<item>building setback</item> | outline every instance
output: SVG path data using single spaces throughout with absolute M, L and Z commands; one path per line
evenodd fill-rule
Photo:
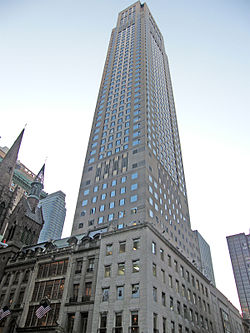
M 241 233 L 236 235 L 228 236 L 227 239 L 228 246 L 235 279 L 240 303 L 242 311 L 243 317 L 245 319 L 250 323 L 250 234 L 246 235 L 243 233 Z
M 66 214 L 65 201 L 65 195 L 62 191 L 58 191 L 48 195 L 45 199 L 40 200 L 39 205 L 42 208 L 44 220 L 44 224 L 40 234 L 39 241 L 41 243 L 53 239 L 53 240 L 61 238 L 63 228 Z

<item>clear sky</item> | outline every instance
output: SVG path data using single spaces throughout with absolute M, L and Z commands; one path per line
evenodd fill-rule
M 239 307 L 226 240 L 227 235 L 243 232 L 249 233 L 250 142 L 250 2 L 246 0 L 212 0 L 208 1 L 192 0 L 147 0 L 148 5 L 163 35 L 170 65 L 182 148 L 192 227 L 199 230 L 211 247 L 217 286 L 235 305 Z M 103 68 L 111 32 L 116 23 L 118 12 L 134 2 L 126 0 L 98 0 L 94 1 L 78 0 L 0 0 L 0 146 L 10 146 L 24 125 L 28 123 L 19 155 L 19 159 L 34 172 L 38 172 L 46 157 L 45 190 L 50 193 L 59 190 L 66 192 L 67 215 L 63 235 L 67 237 L 70 233 L 88 140 Z

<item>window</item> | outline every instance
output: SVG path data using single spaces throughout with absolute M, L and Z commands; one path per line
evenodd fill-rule
M 119 243 L 119 253 L 125 253 L 126 249 L 126 241 L 123 241 Z
M 86 206 L 88 202 L 88 200 L 83 200 L 82 202 L 82 206 Z
M 110 197 L 115 197 L 116 191 L 114 190 L 110 192 Z
M 105 205 L 100 205 L 99 210 L 101 212 L 105 210 Z
M 160 257 L 163 262 L 164 260 L 164 250 L 160 248 Z
M 172 256 L 168 255 L 168 266 L 171 267 L 172 266 L 171 257 Z
M 169 285 L 172 289 L 173 285 L 172 277 L 170 274 L 169 276 Z
M 125 176 L 121 178 L 121 183 L 125 183 L 127 178 L 126 176 Z
M 139 322 L 138 319 L 138 312 L 136 311 L 132 311 L 131 314 L 131 326 L 134 327 L 138 327 Z M 136 332 L 132 327 L 131 332 Z
M 179 301 L 177 301 L 177 313 L 180 314 L 181 314 L 181 305 Z
M 132 298 L 138 298 L 139 296 L 139 284 L 132 284 Z
M 131 176 L 132 181 L 133 180 L 138 178 L 138 172 L 135 172 L 137 173 L 133 173 Z
M 176 260 L 174 260 L 174 268 L 177 273 L 178 271 L 178 264 Z
M 105 266 L 104 269 L 104 277 L 110 277 L 111 275 L 111 265 L 107 265 L 109 266 Z
M 134 239 L 133 240 L 133 250 L 135 250 L 135 251 L 139 249 L 140 247 L 140 239 L 138 238 Z
M 163 291 L 162 293 L 162 305 L 165 306 L 166 306 L 166 295 Z
M 156 254 L 156 243 L 154 242 L 152 242 L 152 248 L 151 246 L 152 252 L 152 254 Z
M 86 189 L 83 194 L 85 195 L 83 196 L 85 196 L 89 194 L 89 189 Z
M 79 288 L 79 284 L 73 284 L 73 297 L 71 298 L 71 302 L 72 301 L 76 302 L 78 297 Z
M 125 275 L 125 263 L 118 263 L 118 275 Z
M 133 260 L 132 263 L 132 272 L 134 273 L 138 273 L 140 269 L 140 265 L 139 267 L 140 263 L 140 260 Z
M 153 287 L 153 299 L 156 303 L 157 301 L 157 288 L 155 287 Z
M 170 328 L 171 326 L 171 331 L 169 332 L 174 333 L 175 333 L 175 322 L 171 321 L 171 324 Z
M 137 201 L 138 200 L 138 196 L 136 195 L 134 195 L 130 197 L 130 202 L 132 203 Z
M 106 198 L 106 193 L 103 193 L 101 196 L 101 200 L 105 200 Z
M 79 259 L 77 259 L 76 264 L 75 274 L 81 273 L 82 269 L 83 259 L 81 258 Z
M 125 199 L 123 198 L 124 199 L 120 199 L 119 204 L 121 206 L 123 206 L 125 203 Z
M 114 214 L 113 213 L 108 215 L 108 220 L 109 222 L 113 220 L 114 218 Z
M 163 333 L 167 333 L 167 329 L 166 318 L 161 319 L 163 320 Z
M 115 332 L 119 333 L 122 332 L 122 312 L 117 312 L 119 313 L 115 313 L 115 331 L 113 332 L 117 333 Z
M 99 224 L 103 223 L 104 219 L 103 215 L 102 217 L 99 217 L 98 220 L 98 224 Z
M 94 258 L 90 258 L 88 261 L 88 266 L 87 271 L 90 272 L 94 271 Z
M 117 300 L 122 300 L 124 297 L 124 286 L 118 286 L 117 289 Z
M 157 270 L 156 265 L 154 262 L 152 265 L 152 270 L 153 276 L 155 276 L 156 278 L 157 274 Z
M 107 244 L 106 247 L 106 254 L 107 256 L 112 255 L 112 244 Z
M 108 301 L 109 299 L 109 288 L 103 288 L 102 291 L 102 301 Z
M 179 293 L 180 291 L 179 281 L 177 279 L 176 281 L 176 292 Z
M 126 187 L 122 187 L 120 190 L 120 194 L 122 194 L 126 193 Z
M 92 291 L 92 282 L 86 282 L 85 285 L 85 298 L 86 296 L 89 300 L 90 299 Z
M 165 271 L 162 269 L 161 270 L 162 282 L 165 283 L 166 283 Z
M 131 187 L 131 191 L 133 191 L 137 189 L 138 188 L 138 184 L 136 183 L 134 184 L 132 184 Z
M 113 180 L 111 184 L 111 186 L 116 186 L 117 184 L 117 180 Z
M 173 311 L 174 310 L 174 306 L 173 297 L 170 296 L 170 310 Z

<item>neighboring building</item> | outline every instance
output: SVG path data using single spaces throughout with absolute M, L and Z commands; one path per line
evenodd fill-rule
M 209 244 L 208 244 L 197 230 L 195 230 L 194 233 L 196 235 L 198 242 L 200 252 L 201 264 L 201 270 L 208 280 L 210 280 L 213 285 L 216 286 L 215 281 L 213 266 L 210 248 Z
M 23 135 L 24 129 L 18 137 L 0 164 L 0 227 L 1 243 L 5 243 L 0 248 L 1 265 L 0 266 L 0 280 L 4 272 L 5 265 L 14 254 L 19 251 L 22 246 L 32 244 L 37 242 L 41 230 L 44 222 L 43 220 L 42 211 L 38 206 L 41 192 L 43 188 L 44 172 L 44 165 L 32 183 L 30 193 L 27 198 L 23 196 L 15 206 L 14 204 L 17 194 L 17 186 L 13 192 L 10 188 Z
M 16 188 L 16 197 L 13 206 L 13 209 L 19 201 L 23 195 L 27 197 L 31 190 L 31 183 L 35 180 L 36 176 L 36 174 L 34 173 L 18 160 L 17 159 L 12 179 L 10 186 L 11 191 L 15 192 L 14 191 Z M 9 148 L 5 147 L 0 147 L 0 164 L 3 159 L 9 150 Z M 41 198 L 45 198 L 48 194 L 42 190 L 41 194 Z
M 241 306 L 243 318 L 247 320 L 250 325 L 250 234 L 246 235 L 243 233 L 233 235 L 227 237 L 227 241 L 231 260 L 236 284 L 238 293 L 239 299 Z
M 38 241 L 40 243 L 61 238 L 62 232 L 66 214 L 65 201 L 65 195 L 62 191 L 58 191 L 48 195 L 45 199 L 40 200 L 39 205 L 42 208 L 44 220 L 44 224 Z
M 0 322 L 0 332 L 6 333 L 19 332 L 36 332 L 40 331 L 53 332 L 86 332 L 87 327 L 91 327 L 93 319 L 93 313 L 96 279 L 96 273 L 98 265 L 100 231 L 95 238 L 95 231 L 87 237 L 83 235 L 44 243 L 29 247 L 25 247 L 10 260 L 5 271 L 5 275 L 0 284 L 0 305 L 9 304 L 11 311 L 11 315 Z M 35 312 L 40 302 L 43 297 L 48 297 L 51 301 L 51 310 L 48 315 L 38 321 Z
M 201 333 L 213 332 L 218 333 L 243 333 L 241 318 L 237 310 L 178 250 L 149 223 L 143 223 L 114 230 L 112 226 L 83 234 L 23 248 L 8 261 L 3 279 L 0 283 L 0 307 L 8 305 L 12 314 L 0 322 L 0 333 L 26 332 L 105 333 L 111 332 L 116 333 L 164 333 L 168 332 Z M 46 297 L 50 298 L 51 310 L 39 321 L 35 314 L 41 300 Z

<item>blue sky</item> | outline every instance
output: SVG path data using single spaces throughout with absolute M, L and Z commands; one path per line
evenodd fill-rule
M 225 237 L 231 234 L 249 231 L 250 142 L 250 4 L 248 0 L 175 1 L 149 0 L 148 5 L 163 35 L 169 60 L 182 148 L 191 218 L 193 229 L 198 229 L 211 246 L 217 286 L 238 307 L 237 296 Z M 51 192 L 61 189 L 66 193 L 67 215 L 64 231 L 65 236 L 70 233 L 84 159 L 111 30 L 115 26 L 118 13 L 133 2 L 125 0 L 86 1 L 74 0 L 25 0 L 7 1 L 0 0 L 0 103 L 1 119 L 0 128 L 0 146 L 10 146 L 24 125 L 28 123 L 19 157 L 33 172 L 38 172 L 47 155 L 45 190 Z

